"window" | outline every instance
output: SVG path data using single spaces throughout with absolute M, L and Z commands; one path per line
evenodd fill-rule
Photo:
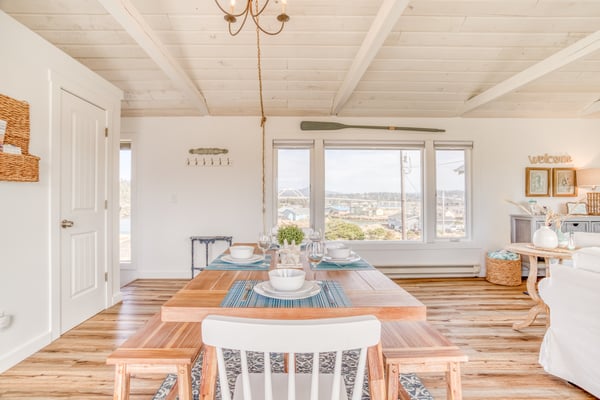
M 422 240 L 423 223 L 422 219 L 423 199 L 421 169 L 421 150 L 340 148 L 325 148 L 325 237 L 329 240 Z
M 284 147 L 276 149 L 277 177 L 276 181 L 277 195 L 277 215 L 276 226 L 293 223 L 302 228 L 309 228 L 311 225 L 311 195 L 310 186 L 311 156 L 311 149 L 307 147 L 298 146 L 300 147 Z
M 276 211 L 273 215 L 277 225 L 293 223 L 303 228 L 312 228 L 324 231 L 326 240 L 341 240 L 419 243 L 465 239 L 469 237 L 469 208 L 470 142 L 436 142 L 432 141 L 396 142 L 373 142 L 330 140 L 316 140 L 300 144 L 281 140 L 274 142 L 275 194 Z
M 120 240 L 120 264 L 131 264 L 131 176 L 132 178 L 131 169 L 132 163 L 131 142 L 120 142 L 120 156 L 119 160 L 120 164 L 120 210 L 119 214 Z
M 435 237 L 441 239 L 447 239 L 464 238 L 468 235 L 466 231 L 467 223 L 467 175 L 468 147 L 464 146 L 458 147 L 448 144 L 436 144 L 435 155 L 436 163 L 435 167 L 436 175 L 436 228 Z

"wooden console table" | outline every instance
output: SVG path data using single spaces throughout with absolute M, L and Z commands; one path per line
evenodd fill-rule
M 230 247 L 232 244 L 232 236 L 190 236 L 191 244 L 191 274 L 192 280 L 194 277 L 194 271 L 203 269 L 199 267 L 195 267 L 195 253 L 194 242 L 199 242 L 205 244 L 205 251 L 206 261 L 205 265 L 208 265 L 209 261 L 208 250 L 209 252 L 209 244 L 213 244 L 217 241 L 223 241 L 227 242 Z
M 504 247 L 507 250 L 524 256 L 528 256 L 529 260 L 529 269 L 527 281 L 527 290 L 529 295 L 535 303 L 533 307 L 529 310 L 528 314 L 525 320 L 521 322 L 515 322 L 512 329 L 519 330 L 529 326 L 533 323 L 539 313 L 543 312 L 547 312 L 547 307 L 539 296 L 537 289 L 538 257 L 545 258 L 547 276 L 549 276 L 550 270 L 548 267 L 551 259 L 558 259 L 560 263 L 565 259 L 571 259 L 573 251 L 561 248 L 552 249 L 548 249 L 536 247 L 529 243 L 512 243 Z

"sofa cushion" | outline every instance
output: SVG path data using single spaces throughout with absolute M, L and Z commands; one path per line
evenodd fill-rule
M 592 232 L 582 232 L 576 231 L 578 232 L 573 232 L 575 245 L 579 248 L 596 246 L 600 246 L 600 233 Z
M 573 255 L 573 267 L 579 269 L 587 270 L 592 272 L 596 272 L 600 273 L 600 247 L 587 247 L 576 251 Z

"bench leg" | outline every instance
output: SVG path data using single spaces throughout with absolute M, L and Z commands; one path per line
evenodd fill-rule
M 116 400 L 129 400 L 130 384 L 130 375 L 127 371 L 126 365 L 122 364 L 117 364 L 115 367 L 115 375 L 114 398 Z
M 460 367 L 460 363 L 456 362 L 450 362 L 446 373 L 447 383 L 447 400 L 462 400 L 461 378 Z
M 179 400 L 192 400 L 192 394 L 191 371 L 191 364 L 181 364 L 177 366 L 177 376 L 178 386 Z

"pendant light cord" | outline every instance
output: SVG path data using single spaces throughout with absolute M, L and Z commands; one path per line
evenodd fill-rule
M 259 88 L 260 109 L 261 115 L 260 125 L 261 127 L 261 159 L 262 163 L 261 168 L 261 178 L 262 200 L 262 219 L 263 231 L 266 231 L 266 190 L 265 167 L 265 155 L 266 151 L 265 146 L 265 133 L 266 117 L 264 111 L 263 93 L 262 76 L 261 59 L 260 36 L 260 30 L 257 23 L 256 31 L 257 53 L 257 64 Z M 257 0 L 255 4 L 257 12 L 257 21 L 258 23 L 258 12 L 259 6 Z

